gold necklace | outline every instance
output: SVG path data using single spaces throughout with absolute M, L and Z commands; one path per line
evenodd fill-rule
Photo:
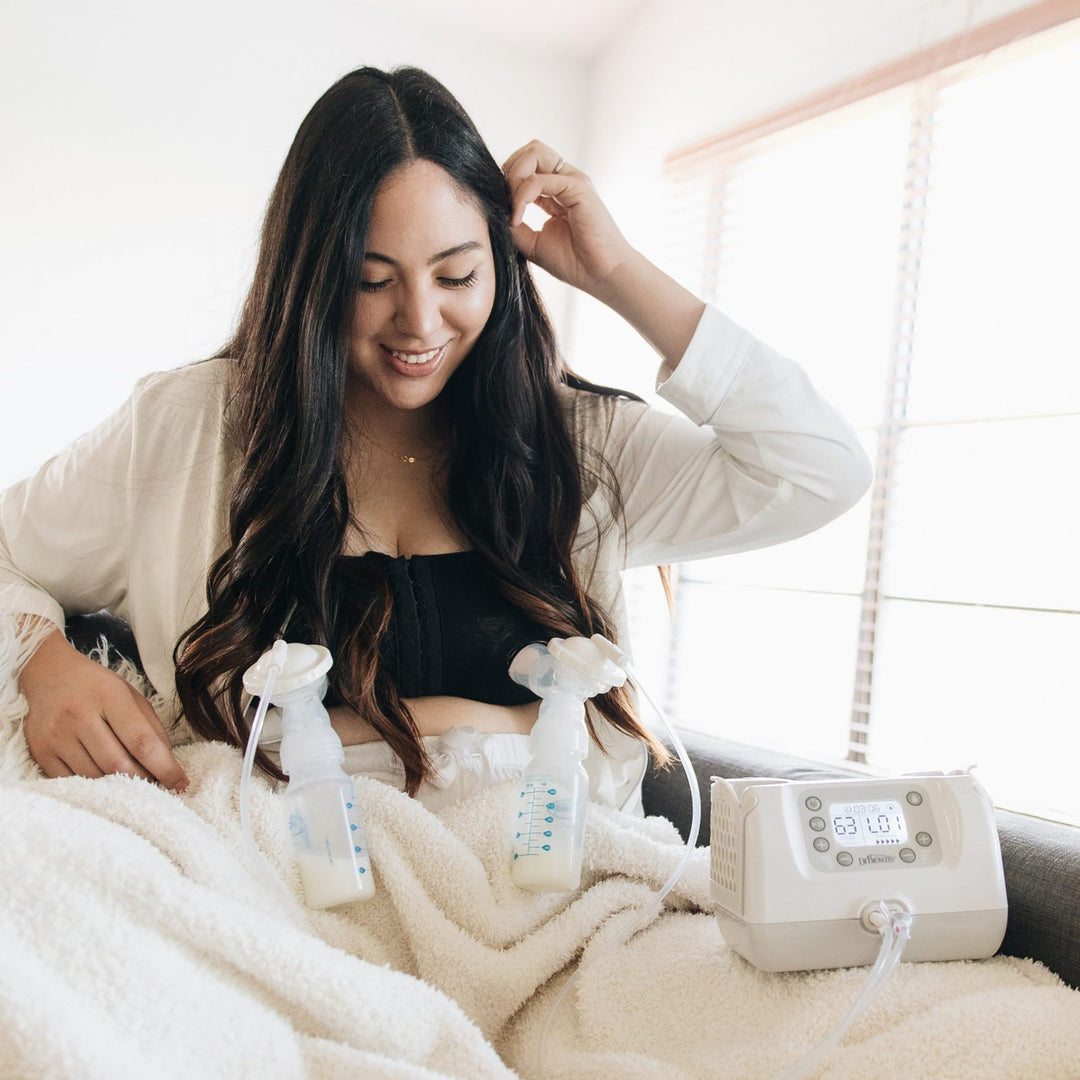
M 405 463 L 412 464 L 418 461 L 427 461 L 439 456 L 444 451 L 438 451 L 425 455 L 417 455 L 403 454 L 397 451 L 386 448 L 361 429 L 359 433 L 362 438 L 381 451 L 392 456 Z

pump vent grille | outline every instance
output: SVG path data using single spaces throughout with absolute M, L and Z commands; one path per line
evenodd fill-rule
M 714 795 L 711 806 L 711 843 L 710 868 L 711 878 L 715 885 L 731 893 L 733 897 L 739 895 L 739 845 L 740 819 L 733 804 L 727 798 L 718 798 Z

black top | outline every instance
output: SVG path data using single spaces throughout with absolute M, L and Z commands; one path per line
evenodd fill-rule
M 390 624 L 380 643 L 380 664 L 394 680 L 402 698 L 448 695 L 499 705 L 515 705 L 537 701 L 536 695 L 510 678 L 507 668 L 518 651 L 528 643 L 547 640 L 552 634 L 508 602 L 500 594 L 483 560 L 474 551 L 394 557 L 374 551 L 358 556 L 339 556 L 334 568 L 334 586 L 339 590 L 338 619 L 352 620 L 362 611 L 385 579 L 389 586 L 392 602 Z

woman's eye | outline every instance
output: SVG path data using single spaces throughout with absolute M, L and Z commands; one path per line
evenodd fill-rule
M 476 270 L 472 270 L 467 276 L 460 278 L 453 278 L 445 277 L 439 278 L 440 283 L 446 287 L 457 288 L 468 287 L 475 283 L 477 276 Z
M 444 288 L 462 288 L 472 286 L 477 281 L 477 271 L 473 270 L 467 276 L 458 278 L 448 277 L 439 277 L 438 281 Z M 359 289 L 364 292 L 377 292 L 392 284 L 393 279 L 383 279 L 385 280 L 374 281 L 360 280 Z

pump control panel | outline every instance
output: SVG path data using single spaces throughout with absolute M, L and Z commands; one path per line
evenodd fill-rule
M 1000 850 L 991 800 L 974 776 L 969 772 L 895 777 L 810 780 L 713 778 L 711 814 L 711 889 L 722 933 L 729 944 L 762 970 L 793 970 L 861 965 L 872 962 L 880 942 L 861 915 L 880 900 L 915 916 L 905 959 L 939 960 L 984 957 L 995 953 L 1004 935 L 1007 907 Z

